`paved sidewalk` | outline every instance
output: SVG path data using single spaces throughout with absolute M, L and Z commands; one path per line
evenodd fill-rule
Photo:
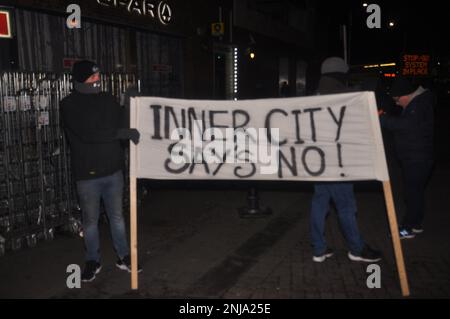
M 328 217 L 326 234 L 329 245 L 337 250 L 335 256 L 320 264 L 312 263 L 308 227 L 308 214 L 312 191 L 311 184 L 272 184 L 262 186 L 260 194 L 262 205 L 271 207 L 275 213 L 266 219 L 240 219 L 236 209 L 246 204 L 246 188 L 232 186 L 224 189 L 216 185 L 207 189 L 197 185 L 194 190 L 170 189 L 160 185 L 144 198 L 139 214 L 139 255 L 144 271 L 139 277 L 139 292 L 130 292 L 130 275 L 114 267 L 115 258 L 106 224 L 102 224 L 103 269 L 95 281 L 73 290 L 66 288 L 66 265 L 83 262 L 83 244 L 81 238 L 58 236 L 53 242 L 40 242 L 36 248 L 20 251 L 0 258 L 0 297 L 5 298 L 250 298 L 402 298 L 400 290 L 391 241 L 388 235 L 388 226 L 381 186 L 375 183 L 357 184 L 358 219 L 363 236 L 370 245 L 381 250 L 385 257 L 379 264 L 381 268 L 381 289 L 368 289 L 366 285 L 366 264 L 351 262 L 346 256 L 347 250 L 334 212 Z M 402 241 L 412 298 L 450 298 L 450 186 L 447 182 L 450 177 L 450 170 L 439 169 L 434 176 L 428 191 L 428 213 L 424 227 L 426 231 L 415 239 Z

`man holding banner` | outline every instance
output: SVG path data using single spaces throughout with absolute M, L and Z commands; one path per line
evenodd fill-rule
M 61 101 L 61 110 L 62 124 L 70 145 L 73 175 L 75 180 L 79 197 L 79 202 L 82 212 L 84 238 L 86 249 L 86 264 L 81 277 L 83 282 L 92 282 L 101 269 L 100 258 L 100 245 L 98 225 L 101 200 L 103 200 L 108 218 L 115 250 L 119 258 L 116 265 L 120 269 L 130 271 L 130 255 L 122 209 L 123 181 L 124 152 L 119 140 L 132 140 L 136 145 L 139 140 L 139 132 L 135 129 L 129 129 L 123 121 L 124 115 L 121 107 L 112 95 L 101 91 L 100 82 L 99 67 L 92 61 L 79 61 L 73 65 L 74 91 Z
M 324 235 L 326 218 L 329 211 L 329 203 L 332 198 L 335 205 L 340 224 L 349 248 L 348 256 L 351 261 L 375 262 L 381 260 L 381 254 L 368 246 L 363 240 L 359 231 L 356 219 L 356 214 L 357 210 L 353 190 L 353 184 L 348 182 L 327 182 L 314 184 L 314 193 L 312 201 L 310 217 L 310 223 L 311 237 L 313 249 L 313 262 L 323 262 L 334 254 L 331 248 L 327 247 L 326 241 Z M 318 95 L 344 93 L 351 91 L 348 86 L 346 77 L 348 70 L 348 66 L 343 59 L 336 57 L 331 57 L 324 60 L 321 67 L 321 72 L 322 76 L 319 82 Z

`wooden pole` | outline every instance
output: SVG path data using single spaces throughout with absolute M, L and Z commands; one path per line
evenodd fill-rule
M 138 282 L 137 259 L 137 215 L 136 192 L 136 177 L 130 175 L 130 240 L 131 262 L 131 289 L 136 290 L 138 289 Z
M 400 242 L 399 231 L 398 226 L 393 199 L 391 185 L 390 181 L 383 181 L 383 186 L 386 205 L 391 235 L 393 243 L 394 250 L 396 261 L 400 282 L 402 294 L 404 296 L 409 296 L 410 294 L 407 276 L 404 261 L 402 249 Z
M 130 141 L 130 152 L 129 156 L 130 174 L 130 242 L 131 264 L 131 290 L 138 290 L 138 270 L 137 235 L 137 194 L 136 187 L 137 181 L 136 174 L 137 152 L 137 148 L 135 144 Z M 136 127 L 137 119 L 137 111 L 134 99 L 133 99 L 131 104 L 130 113 L 130 127 L 132 128 Z

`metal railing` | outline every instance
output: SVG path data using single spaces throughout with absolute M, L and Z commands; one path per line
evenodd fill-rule
M 71 75 L 66 74 L 8 72 L 0 74 L 0 257 L 10 250 L 14 251 L 26 246 L 34 247 L 40 239 L 52 240 L 56 231 L 61 229 L 76 233 L 81 231 L 81 217 L 70 167 L 70 152 L 60 125 L 59 102 L 72 91 Z M 126 92 L 130 86 L 139 87 L 139 82 L 133 74 L 101 74 L 102 90 L 111 92 L 123 106 L 125 102 Z M 125 200 L 125 206 L 129 201 Z

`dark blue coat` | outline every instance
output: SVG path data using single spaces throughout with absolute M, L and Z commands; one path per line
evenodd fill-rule
M 434 98 L 433 94 L 428 90 L 413 99 L 398 117 L 394 116 L 385 115 L 381 117 L 381 126 L 393 132 L 397 157 L 402 161 L 421 161 L 433 159 L 433 142 L 434 120 L 434 109 L 433 111 Z

